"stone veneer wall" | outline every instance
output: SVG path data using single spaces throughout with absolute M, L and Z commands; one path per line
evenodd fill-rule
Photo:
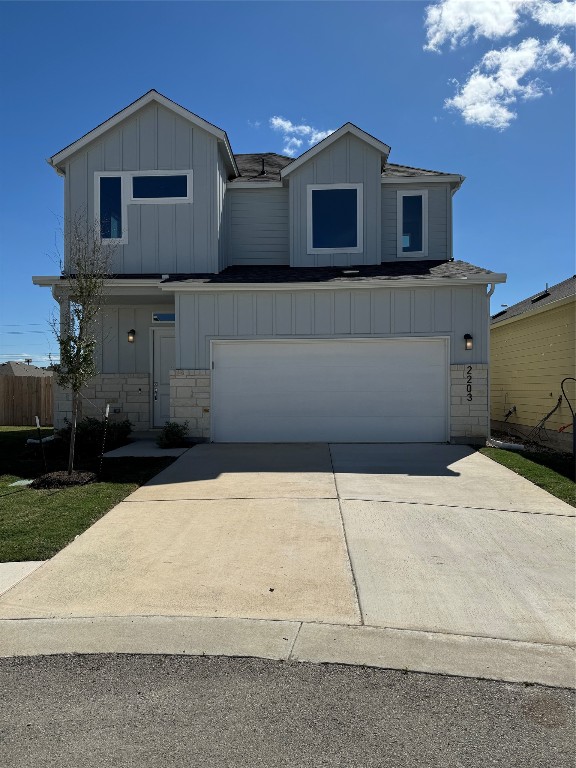
M 466 365 L 458 364 L 450 366 L 451 390 L 451 442 L 456 443 L 483 445 L 489 434 L 488 384 L 488 364 L 474 364 Z
M 193 370 L 170 370 L 170 420 L 178 423 L 189 422 L 189 436 L 206 440 L 210 438 L 210 390 L 211 374 L 210 370 L 201 369 Z
M 128 419 L 132 422 L 134 431 L 151 429 L 150 410 L 150 393 L 149 374 L 138 374 L 101 374 L 93 378 L 82 391 L 79 417 L 90 416 L 103 419 L 106 404 L 110 403 L 110 418 L 117 421 Z M 64 419 L 71 419 L 72 397 L 70 392 L 55 386 L 54 403 L 54 427 L 64 427 Z
M 450 365 L 451 391 L 451 442 L 467 444 L 483 444 L 489 434 L 488 405 L 488 364 L 461 365 Z M 198 370 L 171 370 L 170 375 L 170 419 L 178 423 L 189 422 L 189 434 L 194 438 L 210 439 L 210 370 L 200 369 Z M 470 394 L 472 399 L 467 399 Z

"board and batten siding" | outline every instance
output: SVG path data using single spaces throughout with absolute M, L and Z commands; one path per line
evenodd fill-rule
M 430 336 L 451 336 L 451 364 L 487 363 L 487 323 L 488 301 L 484 286 L 469 287 L 353 289 L 323 290 L 234 291 L 185 293 L 176 294 L 176 311 L 179 321 L 176 343 L 176 364 L 178 369 L 208 369 L 210 364 L 210 339 L 311 337 L 328 338 L 353 337 Z M 463 337 L 466 332 L 474 337 L 473 351 L 465 352 Z
M 403 191 L 428 190 L 428 253 L 427 258 L 431 260 L 445 260 L 451 258 L 452 246 L 452 235 L 451 231 L 452 223 L 452 197 L 449 184 L 404 184 L 397 186 L 383 184 L 381 194 L 381 216 L 382 224 L 381 257 L 382 262 L 398 260 L 397 231 L 397 191 Z
M 218 272 L 219 215 L 224 199 L 223 183 L 218 172 L 219 149 L 215 137 L 158 104 L 150 104 L 112 130 L 82 149 L 67 162 L 65 172 L 65 219 L 68 224 L 77 215 L 93 222 L 98 212 L 94 202 L 95 173 L 104 171 L 193 170 L 193 203 L 128 205 L 128 244 L 112 246 L 113 259 L 112 270 L 117 273 L 167 273 Z
M 523 316 L 511 323 L 492 325 L 490 337 L 491 390 L 491 420 L 503 423 L 507 411 L 516 405 L 516 412 L 508 418 L 507 424 L 533 427 L 554 407 L 561 392 L 560 385 L 563 378 L 576 375 L 576 303 L 572 301 L 531 316 Z M 553 430 L 571 422 L 571 412 L 564 398 L 559 409 L 547 420 L 546 429 Z M 566 390 L 573 403 L 575 393 L 574 382 L 567 382 Z
M 97 347 L 95 351 L 96 367 L 100 374 L 113 374 L 150 373 L 150 329 L 152 325 L 152 311 L 174 312 L 173 304 L 158 304 L 141 306 L 129 305 L 107 306 L 96 328 Z M 135 341 L 131 344 L 127 339 L 127 332 L 132 329 L 136 331 Z M 154 327 L 167 327 L 156 323 Z
M 226 243 L 227 265 L 250 265 L 267 264 L 286 265 L 290 264 L 289 249 L 289 207 L 288 188 L 236 189 L 232 188 L 227 190 L 226 210 L 227 214 L 227 238 Z
M 292 173 L 289 178 L 290 210 L 290 265 L 297 267 L 345 266 L 355 264 L 378 264 L 381 260 L 381 202 L 381 156 L 379 151 L 352 135 L 347 134 L 319 153 Z M 339 183 L 363 183 L 363 253 L 332 252 L 307 254 L 307 184 L 334 184 Z

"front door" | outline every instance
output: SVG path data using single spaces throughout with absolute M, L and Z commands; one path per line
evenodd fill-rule
M 153 427 L 163 427 L 170 418 L 170 383 L 169 374 L 170 370 L 175 368 L 175 337 L 174 328 L 153 328 L 153 388 L 152 392 L 153 402 Z

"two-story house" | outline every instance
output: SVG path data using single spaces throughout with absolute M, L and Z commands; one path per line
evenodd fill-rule
M 160 427 L 168 420 L 189 422 L 191 435 L 213 441 L 482 442 L 488 433 L 489 294 L 506 277 L 452 258 L 452 198 L 464 180 L 459 175 L 390 164 L 390 146 L 348 123 L 296 159 L 269 153 L 235 156 L 225 132 L 152 90 L 48 160 L 64 180 L 65 223 L 81 212 L 99 227 L 100 236 L 113 255 L 98 349 L 99 374 L 84 393 L 83 414 L 110 402 L 112 411 L 132 421 L 137 429 Z M 57 301 L 67 302 L 67 283 L 62 276 L 34 277 L 36 285 L 50 286 Z M 57 390 L 55 408 L 57 425 L 69 414 L 70 396 Z

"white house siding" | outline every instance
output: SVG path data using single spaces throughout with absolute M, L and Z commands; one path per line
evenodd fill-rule
M 235 189 L 227 190 L 227 237 L 226 248 L 228 265 L 289 264 L 290 260 L 289 249 L 289 194 L 287 188 Z
M 193 170 L 193 203 L 128 205 L 128 243 L 113 247 L 114 260 L 112 268 L 115 273 L 169 273 L 218 272 L 219 213 L 223 198 L 222 182 L 218 183 L 218 145 L 215 137 L 158 104 L 150 104 L 101 138 L 96 140 L 73 156 L 66 165 L 65 221 L 69 222 L 76 214 L 87 215 L 90 222 L 95 218 L 94 193 L 94 173 L 104 171 Z
M 379 151 L 352 135 L 347 134 L 324 150 L 291 174 L 289 178 L 290 210 L 290 265 L 295 266 L 335 266 L 357 264 L 379 264 L 381 259 L 381 156 Z M 307 254 L 307 184 L 363 183 L 363 253 L 337 253 Z
M 449 185 L 439 184 L 404 184 L 396 186 L 383 184 L 381 194 L 381 215 L 382 225 L 381 262 L 392 261 L 398 259 L 397 238 L 397 190 L 405 191 L 427 189 L 428 193 L 428 260 L 444 260 L 451 257 L 451 217 L 452 197 Z
M 487 362 L 487 300 L 485 286 L 459 287 L 348 289 L 257 291 L 233 291 L 184 293 L 176 295 L 176 309 L 180 328 L 176 345 L 177 367 L 181 369 L 208 369 L 210 362 L 210 340 L 214 338 L 337 337 L 358 336 L 447 335 L 451 337 L 451 363 Z M 467 332 L 475 338 L 473 351 L 465 352 L 463 336 Z

